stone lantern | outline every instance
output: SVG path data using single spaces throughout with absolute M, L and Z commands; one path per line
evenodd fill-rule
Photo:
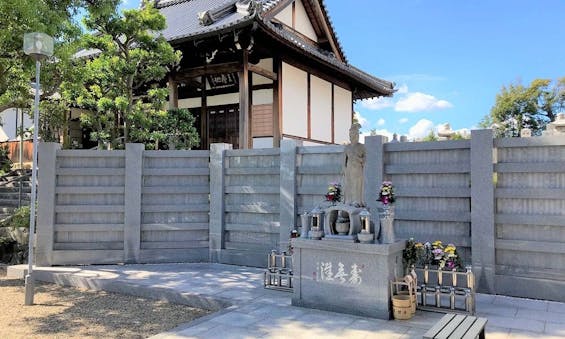
M 323 234 L 323 217 L 324 211 L 322 211 L 317 205 L 311 212 L 311 229 L 309 233 L 311 239 L 319 240 L 322 238 Z
M 363 209 L 359 214 L 360 219 L 361 223 L 361 232 L 357 235 L 358 239 L 361 243 L 371 243 L 374 239 L 374 235 L 371 231 L 371 214 L 365 209 Z

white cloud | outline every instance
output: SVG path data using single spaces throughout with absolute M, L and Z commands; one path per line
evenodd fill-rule
M 385 119 L 381 118 L 377 121 L 377 126 L 383 126 L 385 123 L 386 122 Z
M 362 101 L 361 104 L 364 107 L 371 110 L 380 110 L 386 108 L 393 107 L 394 105 L 392 98 L 388 97 L 379 97 L 377 98 L 372 98 L 365 100 Z
M 359 112 L 355 112 L 354 115 L 355 118 L 359 123 L 363 128 L 367 123 L 367 119 L 362 116 Z
M 402 118 L 397 121 L 401 124 L 404 124 L 408 122 L 410 120 L 407 118 Z
M 423 138 L 429 134 L 430 132 L 434 130 L 434 124 L 432 121 L 425 119 L 421 119 L 413 126 L 409 129 L 408 139 L 419 139 Z
M 452 104 L 445 100 L 440 100 L 431 95 L 418 92 L 408 94 L 397 102 L 394 107 L 395 111 L 404 112 L 415 112 L 435 110 L 444 109 L 453 107 Z

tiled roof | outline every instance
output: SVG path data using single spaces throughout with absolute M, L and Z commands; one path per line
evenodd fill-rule
M 362 71 L 357 68 L 339 60 L 331 52 L 316 47 L 289 31 L 275 25 L 268 20 L 262 18 L 254 11 L 240 13 L 234 9 L 238 0 L 163 0 L 158 2 L 157 7 L 167 20 L 167 27 L 162 33 L 167 40 L 173 42 L 230 30 L 239 26 L 246 26 L 256 20 L 262 24 L 265 28 L 294 46 L 342 72 L 348 74 L 380 94 L 389 96 L 394 93 L 393 83 L 375 77 Z M 260 4 L 261 12 L 265 12 L 277 6 L 282 0 L 259 0 L 255 2 Z M 214 20 L 205 24 L 200 21 L 199 14 L 206 11 L 222 13 Z M 332 24 L 323 0 L 320 0 L 320 5 L 333 32 Z M 356 98 L 365 98 L 371 96 L 370 93 L 358 93 Z M 341 46 L 337 40 L 338 47 L 341 51 Z M 229 10 L 222 12 L 222 8 Z
M 246 15 L 235 11 L 232 13 L 221 18 L 209 25 L 201 25 L 199 18 L 199 13 L 211 10 L 231 4 L 235 7 L 236 0 L 170 0 L 168 1 L 160 1 L 157 5 L 160 11 L 167 19 L 167 28 L 162 33 L 165 38 L 169 41 L 173 41 L 225 30 L 252 20 L 254 15 Z
M 394 93 L 394 84 L 391 82 L 377 78 L 357 68 L 346 63 L 344 63 L 337 59 L 333 53 L 317 48 L 311 44 L 306 42 L 301 38 L 282 28 L 280 28 L 270 22 L 263 21 L 263 24 L 271 31 L 295 46 L 309 53 L 313 56 L 330 65 L 340 70 L 352 75 L 368 87 L 378 89 L 381 95 L 389 96 Z M 356 99 L 361 99 L 366 98 L 366 96 L 361 95 Z

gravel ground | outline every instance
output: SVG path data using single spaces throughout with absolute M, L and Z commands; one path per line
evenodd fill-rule
M 5 278 L 4 268 L 0 267 L 0 338 L 145 338 L 163 332 L 207 314 L 209 311 L 164 302 L 98 291 L 83 290 L 46 283 L 37 283 L 35 293 L 35 306 L 24 306 L 24 281 Z

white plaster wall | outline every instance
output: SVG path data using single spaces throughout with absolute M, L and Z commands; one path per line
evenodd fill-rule
M 296 12 L 295 23 L 295 30 L 306 36 L 311 39 L 317 42 L 318 40 L 314 29 L 308 17 L 305 9 L 303 4 L 301 0 L 297 0 L 295 8 Z
M 227 93 L 229 94 L 224 94 L 212 96 L 207 97 L 207 106 L 214 106 L 230 104 L 235 104 L 239 103 L 239 93 Z M 188 98 L 186 99 L 180 99 L 178 104 L 179 108 L 194 108 L 201 107 L 201 98 Z
M 257 90 L 253 91 L 253 95 L 252 102 L 253 100 L 253 105 L 272 104 L 273 102 L 273 90 L 271 89 L 265 89 L 263 90 Z
M 297 68 L 283 62 L 282 69 L 282 106 L 283 134 L 287 134 L 307 138 L 307 73 Z
M 292 5 L 291 3 L 274 17 L 278 20 L 281 22 L 290 27 L 292 27 Z
M 258 138 L 253 138 L 253 147 L 254 149 L 261 148 L 273 148 L 273 138 L 271 137 L 262 137 Z
M 331 83 L 315 76 L 311 74 L 311 138 L 317 140 L 331 142 L 331 108 L 332 104 L 331 97 Z
M 16 121 L 17 119 L 18 126 L 21 126 L 21 120 L 20 122 L 21 114 L 21 110 L 18 110 L 18 118 L 16 119 L 16 108 L 11 108 L 1 112 L 0 115 L 2 126 L 0 126 L 0 141 L 16 140 Z M 33 121 L 28 115 L 24 113 L 24 130 L 29 128 L 33 126 Z
M 235 104 L 239 103 L 239 93 L 230 93 L 229 94 L 225 94 L 207 97 L 207 106 L 213 106 L 231 104 Z M 273 89 L 265 89 L 263 90 L 259 90 L 253 91 L 253 104 L 259 105 L 260 104 L 273 104 Z M 186 98 L 184 99 L 179 99 L 178 104 L 179 108 L 196 108 L 201 107 L 201 98 Z
M 337 144 L 341 144 L 345 142 L 349 142 L 349 129 L 351 125 L 352 121 L 352 95 L 350 91 L 334 85 L 334 125 L 335 129 L 334 134 L 335 138 L 334 142 Z
M 184 99 L 179 99 L 178 102 L 178 107 L 181 108 L 194 108 L 201 107 L 201 98 L 188 98 Z
M 255 85 L 267 84 L 271 84 L 274 82 L 273 81 L 260 75 L 253 73 L 252 76 L 252 84 Z M 273 68 L 273 60 L 274 59 L 271 58 L 267 59 L 261 59 L 257 66 L 272 72 Z

